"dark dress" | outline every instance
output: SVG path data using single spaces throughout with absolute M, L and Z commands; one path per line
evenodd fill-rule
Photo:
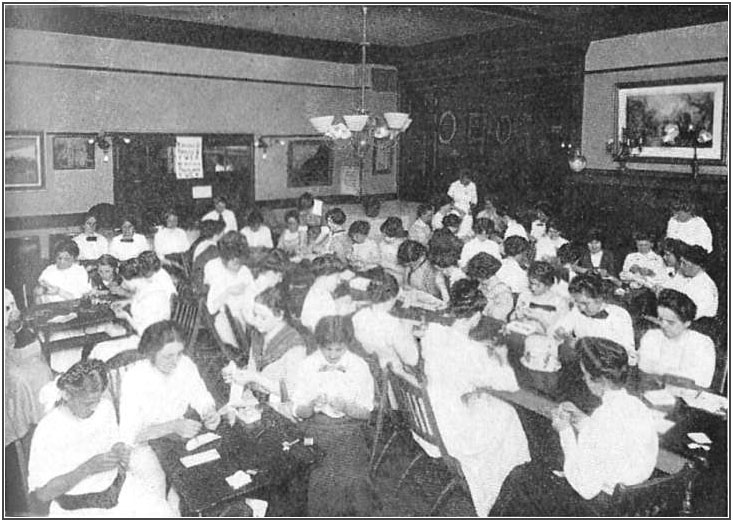
M 598 269 L 606 269 L 611 276 L 618 277 L 618 272 L 617 272 L 613 254 L 609 250 L 603 249 L 602 254 L 601 261 Z M 582 268 L 593 270 L 597 268 L 592 265 L 590 252 L 586 249 L 578 264 Z

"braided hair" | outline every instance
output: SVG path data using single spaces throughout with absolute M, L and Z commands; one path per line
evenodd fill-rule
M 618 343 L 604 338 L 592 337 L 583 337 L 578 340 L 577 347 L 582 365 L 594 381 L 604 378 L 616 387 L 621 387 L 626 381 L 629 371 L 627 350 Z
M 63 374 L 58 379 L 57 386 L 60 390 L 72 394 L 103 392 L 107 388 L 108 382 L 108 369 L 106 363 L 97 359 L 86 359 L 88 360 L 78 362 L 72 366 Z

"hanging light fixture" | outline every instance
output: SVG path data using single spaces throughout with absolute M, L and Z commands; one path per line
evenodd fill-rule
M 352 145 L 362 157 L 370 147 L 385 148 L 393 147 L 397 142 L 399 135 L 407 130 L 412 121 L 407 113 L 395 112 L 387 112 L 382 115 L 371 115 L 366 108 L 367 69 L 366 56 L 366 48 L 370 45 L 367 39 L 367 6 L 362 6 L 361 77 L 361 103 L 357 113 L 343 116 L 337 120 L 334 115 L 312 117 L 309 121 L 317 132 L 323 135 L 329 145 L 334 148 L 345 148 Z

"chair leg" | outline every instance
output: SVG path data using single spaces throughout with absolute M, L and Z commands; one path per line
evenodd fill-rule
M 374 439 L 372 443 L 372 449 L 370 459 L 370 469 L 373 467 L 375 458 L 377 453 L 378 444 L 383 431 L 385 413 L 386 399 L 382 393 L 380 396 L 380 402 L 378 408 L 376 426 L 375 432 Z
M 381 464 L 388 450 L 392 444 L 399 434 L 399 430 L 395 430 L 386 443 L 382 449 L 376 461 L 373 465 L 371 471 L 371 475 L 376 475 L 379 467 Z
M 441 492 L 435 502 L 432 506 L 428 515 L 432 517 L 442 503 L 452 491 L 459 483 L 460 480 L 456 477 L 453 477 Z
M 416 457 L 412 460 L 400 478 L 397 485 L 398 490 L 401 488 L 409 473 L 424 455 L 421 450 Z

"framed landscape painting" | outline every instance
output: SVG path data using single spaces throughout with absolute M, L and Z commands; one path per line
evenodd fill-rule
M 641 141 L 641 152 L 633 155 L 633 161 L 645 161 L 674 163 L 679 162 L 686 163 L 696 155 L 700 163 L 720 164 L 724 161 L 726 136 L 725 105 L 726 80 L 722 77 L 669 80 L 661 82 L 648 82 L 617 85 L 617 105 L 616 140 L 620 141 L 628 138 Z
M 6 190 L 29 190 L 40 189 L 44 187 L 43 132 L 5 132 L 4 185 Z

